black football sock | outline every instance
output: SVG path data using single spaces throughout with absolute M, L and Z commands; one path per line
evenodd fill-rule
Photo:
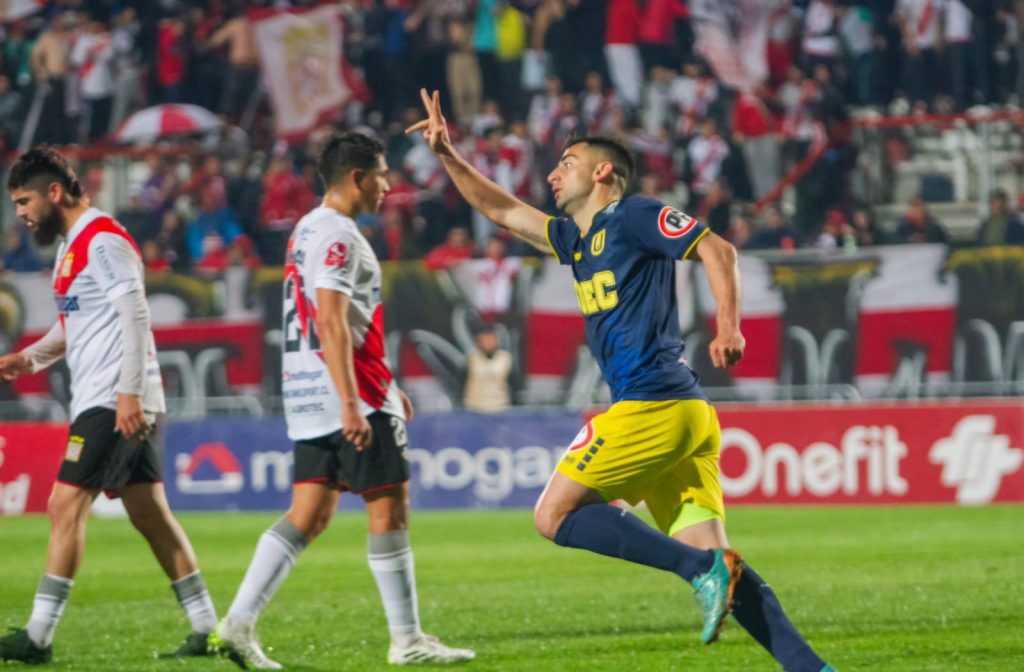
M 781 664 L 785 672 L 821 672 L 826 664 L 803 638 L 786 615 L 775 593 L 751 567 L 744 562 L 741 577 L 735 588 L 732 615 L 739 624 Z
M 632 514 L 607 504 L 586 505 L 570 514 L 563 520 L 554 540 L 559 545 L 582 549 L 675 573 L 688 582 L 709 570 L 714 560 L 713 552 L 699 549 L 686 545 L 651 527 Z

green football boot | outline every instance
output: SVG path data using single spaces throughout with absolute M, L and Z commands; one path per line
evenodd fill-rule
M 45 647 L 39 647 L 30 639 L 26 630 L 18 628 L 11 628 L 11 634 L 0 638 L 0 660 L 6 661 L 10 660 L 19 661 L 29 664 L 41 664 L 49 662 L 52 657 L 52 644 Z
M 731 609 L 733 592 L 742 572 L 742 558 L 738 552 L 728 549 L 716 549 L 714 553 L 714 562 L 709 571 L 695 578 L 692 584 L 694 588 L 694 596 L 704 615 L 704 623 L 701 634 L 701 642 L 706 645 L 715 642 L 724 626 L 726 617 Z

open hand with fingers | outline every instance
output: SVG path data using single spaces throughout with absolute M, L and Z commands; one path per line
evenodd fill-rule
M 745 346 L 745 340 L 739 330 L 727 332 L 720 332 L 710 344 L 710 354 L 713 365 L 718 368 L 727 368 L 732 366 L 742 359 Z
M 422 101 L 428 117 L 407 128 L 406 133 L 411 134 L 421 130 L 431 150 L 441 156 L 451 156 L 455 153 L 448 130 L 446 121 L 441 110 L 439 92 L 435 90 L 432 95 L 428 95 L 427 90 L 422 88 L 420 92 Z
M 0 357 L 0 383 L 8 383 L 13 381 L 19 376 L 33 372 L 31 362 L 27 356 L 21 353 L 11 353 Z

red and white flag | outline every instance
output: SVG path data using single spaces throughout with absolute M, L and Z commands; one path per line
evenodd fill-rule
M 0 23 L 13 22 L 27 17 L 43 9 L 46 4 L 45 0 L 0 0 Z
M 691 0 L 691 9 L 698 50 L 710 64 L 718 78 L 728 85 L 743 91 L 750 91 L 765 80 L 769 74 L 767 60 L 767 41 L 770 21 L 781 5 L 790 5 L 792 0 Z
M 343 35 L 338 6 L 322 6 L 313 9 L 253 10 L 249 12 L 261 60 L 263 81 L 269 94 L 279 135 L 291 141 L 300 140 L 317 126 L 328 121 L 353 98 L 353 88 L 347 83 L 342 54 Z
M 838 371 L 848 366 L 853 377 L 846 380 L 867 396 L 875 396 L 899 378 L 911 375 L 926 383 L 944 383 L 951 379 L 959 290 L 957 278 L 942 271 L 948 250 L 943 244 L 867 248 L 854 257 L 833 257 L 818 263 L 741 255 L 740 266 L 743 279 L 743 331 L 749 345 L 743 359 L 730 371 L 733 382 L 743 389 L 770 388 L 784 381 L 787 352 L 791 361 L 798 361 L 804 374 L 794 383 L 835 384 L 842 378 Z M 715 302 L 705 275 L 695 274 L 706 323 L 713 326 Z M 920 368 L 906 369 L 916 362 Z

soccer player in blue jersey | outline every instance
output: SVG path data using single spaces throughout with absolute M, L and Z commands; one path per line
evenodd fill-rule
M 579 303 L 584 315 L 589 346 L 612 390 L 613 406 L 585 426 L 566 453 L 535 507 L 535 525 L 542 535 L 560 545 L 583 549 L 672 572 L 691 583 L 705 618 L 700 639 L 708 645 L 716 640 L 730 609 L 736 620 L 790 672 L 831 672 L 788 619 L 772 589 L 727 544 L 719 469 L 720 429 L 716 413 L 703 394 L 697 376 L 684 363 L 675 292 L 675 260 L 702 260 L 717 304 L 717 334 L 709 349 L 715 367 L 729 367 L 741 359 L 745 346 L 739 318 L 740 284 L 735 248 L 694 219 L 653 199 L 625 196 L 634 173 L 633 159 L 626 148 L 609 138 L 589 137 L 570 141 L 548 179 L 557 204 L 569 217 L 553 218 L 523 202 L 480 174 L 453 148 L 437 95 L 421 91 L 428 118 L 408 128 L 409 133 L 421 131 L 463 196 L 477 211 L 572 269 Z M 607 502 L 617 499 L 646 503 L 660 531 Z

